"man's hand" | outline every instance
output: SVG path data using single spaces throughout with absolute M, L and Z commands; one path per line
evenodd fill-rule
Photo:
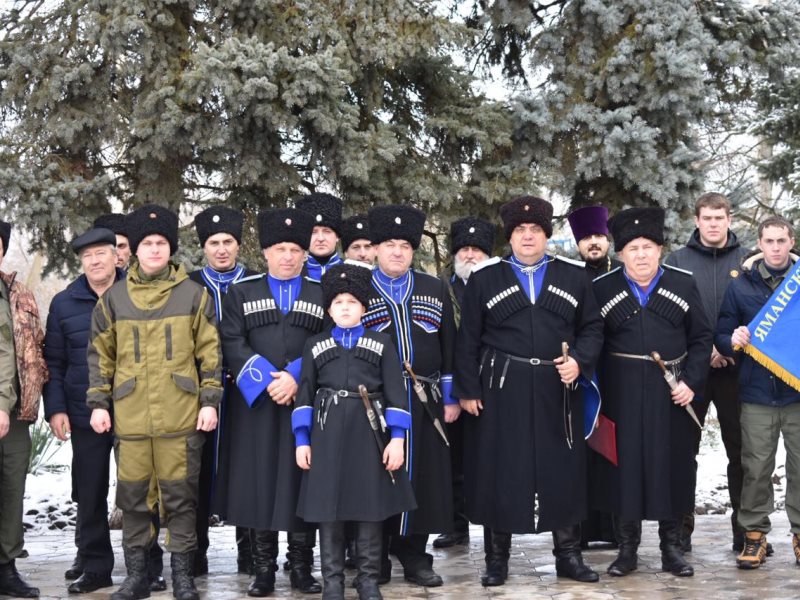
M 67 414 L 63 412 L 52 414 L 49 422 L 52 433 L 59 441 L 65 441 L 70 438 L 71 429 L 70 422 Z
M 694 397 L 694 393 L 689 386 L 682 382 L 681 381 L 671 393 L 674 403 L 681 406 L 685 406 L 691 403 Z
M 299 468 L 305 470 L 309 470 L 311 467 L 311 447 L 307 445 L 296 447 L 296 462 Z
M 95 408 L 92 412 L 90 420 L 90 425 L 96 433 L 101 434 L 111 430 L 111 419 L 108 410 L 100 408 Z
M 292 403 L 297 392 L 298 386 L 294 378 L 286 371 L 281 371 L 277 372 L 271 372 L 270 375 L 274 378 L 267 388 L 267 392 L 273 400 L 280 405 L 288 405 Z
M 750 344 L 750 332 L 746 326 L 739 326 L 733 331 L 731 340 L 734 347 L 740 347 L 742 348 Z
M 563 355 L 553 361 L 556 363 L 556 368 L 561 378 L 562 383 L 569 385 L 573 383 L 580 374 L 580 368 L 576 360 L 570 356 L 565 363 Z
M 396 471 L 404 464 L 404 438 L 393 438 L 385 448 L 383 456 L 383 462 L 385 465 L 387 471 Z
M 1 410 L 0 411 L 0 439 L 4 438 L 8 433 L 10 426 L 10 418 L 9 414 Z
M 459 403 L 462 409 L 470 414 L 474 416 L 479 416 L 479 411 L 484 409 L 481 399 L 460 399 Z
M 215 408 L 211 406 L 206 406 L 199 409 L 196 429 L 200 431 L 208 432 L 212 431 L 216 428 L 218 420 L 217 416 L 217 412 Z
M 710 365 L 713 368 L 722 368 L 727 366 L 728 364 L 733 365 L 734 363 L 734 359 L 720 354 L 716 347 L 712 345 L 712 351 Z
M 444 415 L 445 423 L 452 423 L 456 421 L 460 415 L 461 411 L 461 406 L 458 404 L 445 404 L 444 409 Z

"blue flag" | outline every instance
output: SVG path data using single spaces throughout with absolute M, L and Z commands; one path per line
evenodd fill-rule
M 797 351 L 798 335 L 800 331 L 800 261 L 798 261 L 789 272 L 783 282 L 776 290 L 757 315 L 748 325 L 751 337 L 749 344 L 743 348 L 744 352 L 796 390 L 800 391 L 800 355 Z

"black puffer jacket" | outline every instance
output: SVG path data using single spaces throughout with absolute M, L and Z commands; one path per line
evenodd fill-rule
M 733 231 L 729 231 L 726 245 L 720 249 L 704 246 L 700 241 L 699 231 L 695 229 L 687 245 L 670 254 L 664 263 L 693 273 L 696 280 L 702 301 L 709 323 L 716 324 L 726 290 L 731 281 L 739 276 L 742 270 L 741 263 L 749 251 L 740 245 L 737 236 Z

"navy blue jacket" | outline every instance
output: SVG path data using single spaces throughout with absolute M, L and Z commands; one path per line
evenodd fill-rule
M 723 355 L 734 356 L 731 340 L 732 333 L 739 325 L 748 325 L 771 296 L 773 292 L 760 275 L 758 265 L 762 260 L 756 260 L 750 268 L 745 267 L 740 275 L 729 284 L 722 304 L 715 334 L 715 345 Z M 741 365 L 739 373 L 740 397 L 743 402 L 772 406 L 783 406 L 800 401 L 800 393 L 786 384 L 748 355 L 740 352 L 736 356 Z
M 43 394 L 45 417 L 48 421 L 53 414 L 65 412 L 69 416 L 71 427 L 89 428 L 91 410 L 86 403 L 86 394 L 89 382 L 87 359 L 87 349 L 93 310 L 99 298 L 89 285 L 86 276 L 82 274 L 54 297 L 50 305 L 46 328 L 44 355 L 49 371 L 49 381 L 44 385 Z M 116 281 L 125 278 L 125 271 L 117 268 Z

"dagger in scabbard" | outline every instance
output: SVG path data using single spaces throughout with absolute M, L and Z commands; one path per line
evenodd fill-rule
M 651 357 L 658 365 L 662 370 L 664 378 L 668 384 L 671 390 L 673 390 L 677 387 L 678 383 L 676 378 L 672 371 L 667 368 L 659 353 L 656 351 L 651 352 Z M 693 408 L 689 403 L 684 407 L 688 413 L 700 429 L 702 429 L 702 425 L 699 420 Z
M 369 399 L 368 393 L 366 387 L 363 385 L 359 385 L 358 390 L 363 402 L 369 423 L 378 447 L 381 459 L 382 461 L 386 446 L 386 445 L 381 433 L 378 418 Z M 387 471 L 391 479 L 393 485 L 396 483 L 394 475 L 391 471 Z
M 413 387 L 428 416 L 431 420 L 436 430 L 443 440 L 445 444 L 449 447 L 450 445 L 441 422 L 434 412 L 430 405 L 426 392 L 422 383 L 418 381 L 417 377 L 413 371 L 409 361 L 404 361 L 404 366 L 412 381 Z

